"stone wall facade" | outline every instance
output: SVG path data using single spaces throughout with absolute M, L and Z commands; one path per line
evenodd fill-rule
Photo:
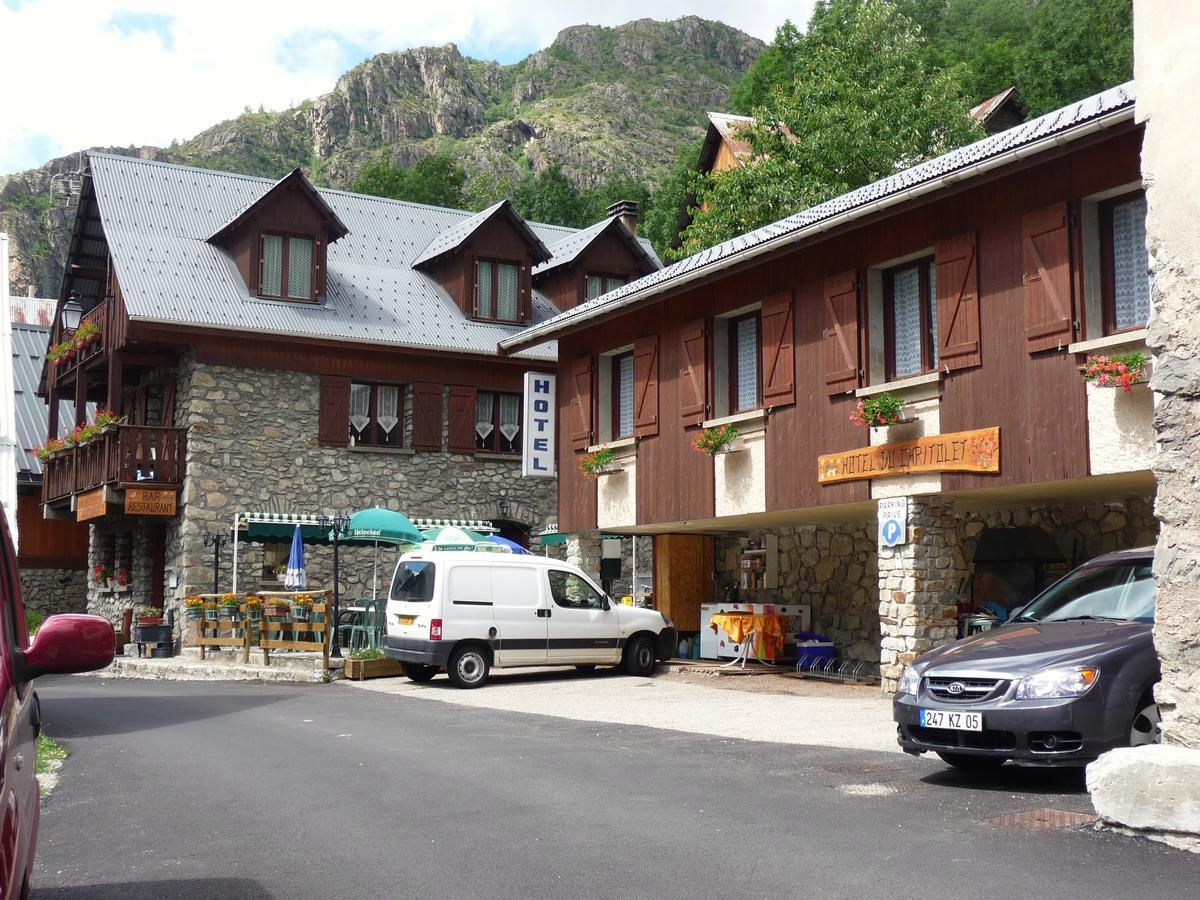
M 742 594 L 744 601 L 791 603 L 811 606 L 811 623 L 813 631 L 830 637 L 842 658 L 876 663 L 881 658 L 877 612 L 877 561 L 874 528 L 864 523 L 840 525 L 802 526 L 773 529 L 779 540 L 779 589 Z M 752 531 L 718 537 L 716 552 L 718 576 L 717 593 L 720 598 L 725 581 L 738 575 L 737 560 L 741 537 L 760 541 L 764 531 Z
M 550 554 L 579 568 L 599 583 L 600 579 L 601 537 L 600 531 L 570 535 L 563 554 Z M 611 596 L 615 599 L 634 594 L 633 536 L 623 536 L 621 542 L 622 576 L 612 582 Z M 637 574 L 639 582 L 652 583 L 653 571 L 653 536 L 638 536 L 637 541 Z
M 35 568 L 21 567 L 19 574 L 25 610 L 35 612 L 44 617 L 62 613 L 81 613 L 87 611 L 87 572 L 81 569 Z
M 165 604 L 179 606 L 185 597 L 212 590 L 213 549 L 203 547 L 204 532 L 228 532 L 238 512 L 347 513 L 374 505 L 400 510 L 408 516 L 509 521 L 536 533 L 553 521 L 556 508 L 556 480 L 520 477 L 520 459 L 487 454 L 319 446 L 318 438 L 319 377 L 302 373 L 222 367 L 199 363 L 189 356 L 178 368 L 175 425 L 188 428 L 185 478 L 176 516 L 166 521 Z M 108 540 L 129 541 L 132 547 L 131 591 L 115 604 L 111 596 L 91 591 L 89 609 L 116 619 L 121 607 L 149 600 L 150 521 L 113 518 L 92 529 L 92 556 L 99 558 Z M 343 599 L 371 595 L 375 546 L 343 543 L 340 555 L 340 586 Z M 264 578 L 264 546 L 238 543 L 238 591 L 275 588 L 274 578 Z M 305 547 L 309 588 L 331 587 L 332 551 L 328 546 Z M 386 593 L 396 556 L 394 548 L 381 545 L 378 550 L 378 591 Z M 233 543 L 221 549 L 221 590 L 231 586 Z M 411 446 L 412 418 L 406 415 L 404 446 Z M 443 408 L 443 448 L 448 412 Z

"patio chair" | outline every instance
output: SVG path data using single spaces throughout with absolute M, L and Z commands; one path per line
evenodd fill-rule
M 117 652 L 124 655 L 124 647 L 131 642 L 133 607 L 127 607 L 122 611 L 120 629 L 114 624 L 114 641 Z
M 386 599 L 364 599 L 359 602 L 365 608 L 358 622 L 339 624 L 339 633 L 344 636 L 345 645 L 352 652 L 367 649 L 378 649 L 385 624 Z

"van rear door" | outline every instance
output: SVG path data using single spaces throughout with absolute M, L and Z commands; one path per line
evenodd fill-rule
M 440 617 L 440 611 L 433 602 L 437 569 L 433 561 L 421 559 L 403 559 L 397 564 L 389 594 L 387 608 L 387 633 L 391 636 L 412 639 L 430 640 L 430 620 Z

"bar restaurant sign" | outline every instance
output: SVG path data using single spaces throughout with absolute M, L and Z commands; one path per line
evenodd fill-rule
M 1000 469 L 999 426 L 984 429 L 925 437 L 914 440 L 874 446 L 846 452 L 818 456 L 818 481 L 822 484 L 922 473 L 959 472 L 998 473 Z
M 125 499 L 124 512 L 128 515 L 166 516 L 174 516 L 176 512 L 176 492 L 171 489 L 159 489 L 127 488 L 125 492 Z
M 105 516 L 107 512 L 107 507 L 104 486 L 89 492 L 80 494 L 76 497 L 76 522 L 82 522 Z

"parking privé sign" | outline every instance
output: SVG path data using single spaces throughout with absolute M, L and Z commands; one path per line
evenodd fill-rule
M 556 375 L 528 371 L 524 376 L 523 404 L 524 408 L 524 435 L 522 443 L 522 475 L 528 477 L 555 477 L 555 430 L 556 408 L 555 401 Z
M 908 542 L 908 508 L 907 497 L 879 499 L 877 510 L 878 528 L 878 541 L 880 547 L 894 547 Z

